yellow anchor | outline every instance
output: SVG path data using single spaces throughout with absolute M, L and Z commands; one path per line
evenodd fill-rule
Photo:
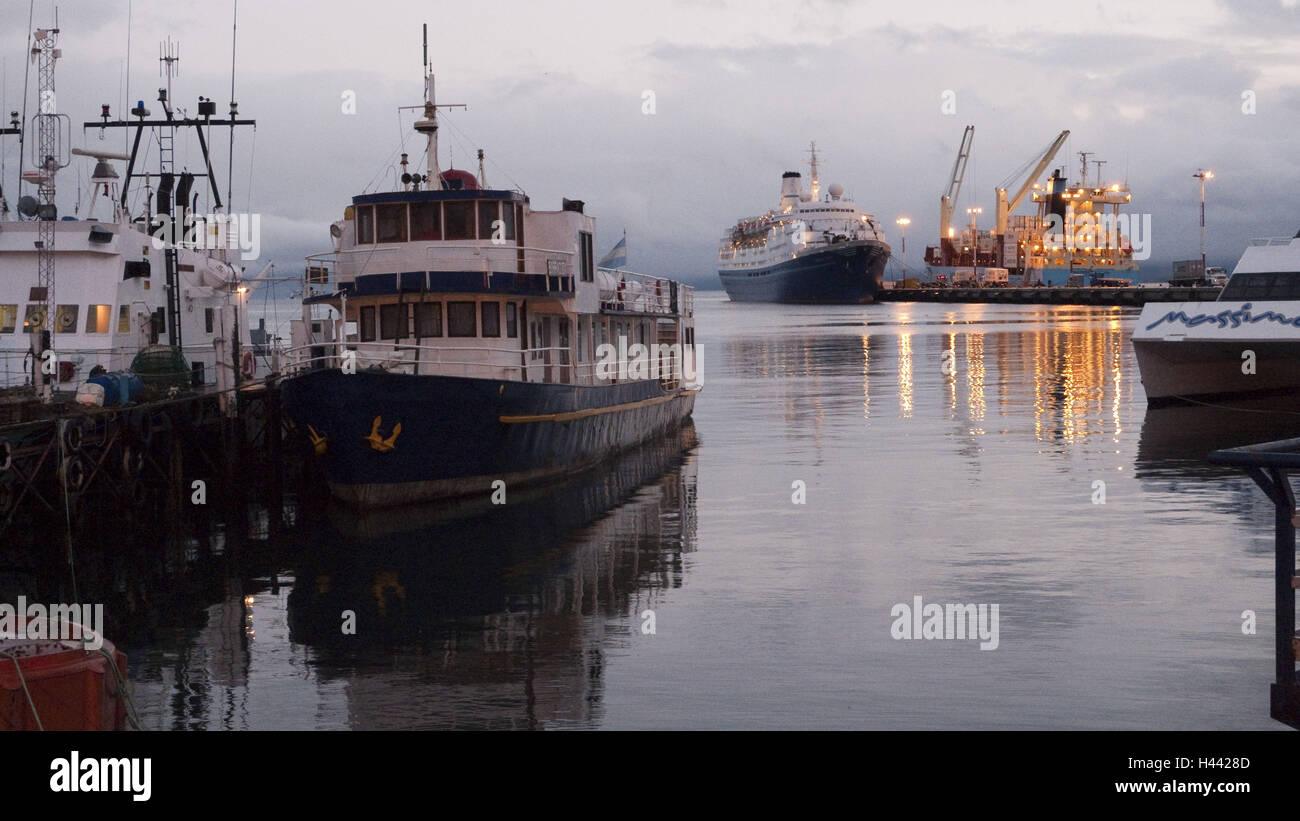
M 373 421 L 370 434 L 364 438 L 368 441 L 373 449 L 379 452 L 387 452 L 393 450 L 395 446 L 395 442 L 401 431 L 402 427 L 400 422 L 395 425 L 390 436 L 386 439 L 382 437 L 379 430 L 382 422 L 382 416 L 376 416 Z
M 315 455 L 321 455 L 325 453 L 327 448 L 327 437 L 321 435 L 310 425 L 308 425 L 308 435 L 314 449 Z

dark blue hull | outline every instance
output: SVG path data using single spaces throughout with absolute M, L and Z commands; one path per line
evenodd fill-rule
M 691 414 L 697 390 L 666 389 L 655 379 L 592 387 L 455 377 L 359 372 L 352 375 L 332 369 L 309 372 L 284 382 L 285 408 L 299 429 L 317 443 L 318 458 L 335 497 L 362 507 L 388 506 L 432 499 L 492 494 L 494 481 L 501 480 L 509 488 L 580 471 L 618 452 L 680 425 Z
M 876 241 L 858 241 L 839 244 L 764 268 L 718 272 L 722 283 L 732 301 L 831 304 L 857 304 L 874 302 L 877 293 L 881 288 L 885 266 L 890 254 L 889 245 Z

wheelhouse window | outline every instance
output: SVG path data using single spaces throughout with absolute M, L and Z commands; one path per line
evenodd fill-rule
M 442 239 L 441 213 L 440 202 L 414 202 L 410 204 L 410 232 L 412 241 L 434 241 Z
M 579 247 L 581 280 L 585 282 L 592 282 L 594 278 L 593 236 L 588 232 L 579 232 Z
M 407 304 L 388 304 L 379 306 L 380 330 L 380 339 L 403 339 L 407 337 Z
M 447 302 L 447 324 L 449 337 L 477 337 L 476 320 L 476 304 L 472 302 Z
M 482 337 L 500 337 L 500 312 L 499 303 L 495 301 L 485 301 L 481 303 L 482 329 Z
M 446 201 L 444 205 L 444 222 L 445 240 L 469 240 L 475 238 L 475 203 L 471 201 Z
M 517 307 L 514 302 L 507 302 L 505 307 L 506 327 L 506 334 L 508 338 L 518 338 L 518 326 Z
M 64 305 L 57 306 L 55 318 L 55 324 L 54 328 L 56 333 L 76 333 L 79 313 L 79 305 Z
M 0 333 L 10 333 L 14 332 L 16 326 L 18 314 L 18 304 L 4 304 L 0 306 Z
M 416 336 L 423 338 L 442 336 L 442 306 L 440 302 L 427 302 L 414 304 Z
M 359 312 L 360 334 L 360 341 L 367 342 L 375 341 L 376 337 L 376 312 L 374 306 L 366 306 L 360 308 Z
M 478 240 L 493 240 L 496 227 L 495 223 L 500 220 L 499 211 L 500 202 L 496 201 L 479 201 L 478 206 Z
M 374 243 L 374 209 L 370 206 L 360 206 L 356 208 L 355 219 L 356 243 L 361 245 Z
M 378 243 L 407 242 L 407 224 L 406 203 L 388 204 L 376 206 L 377 233 Z
M 88 308 L 85 330 L 86 334 L 105 334 L 110 332 L 112 306 L 91 304 Z
M 504 238 L 508 241 L 512 241 L 516 240 L 515 229 L 516 206 L 511 202 L 503 203 L 502 213 L 502 217 L 504 224 Z
M 1219 298 L 1221 301 L 1286 300 L 1300 298 L 1300 273 L 1288 272 L 1264 273 L 1238 274 L 1231 277 Z

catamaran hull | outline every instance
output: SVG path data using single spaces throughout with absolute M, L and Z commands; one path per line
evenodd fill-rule
M 318 459 L 334 496 L 358 507 L 381 507 L 494 492 L 500 479 L 507 489 L 580 472 L 623 450 L 680 426 L 691 415 L 698 389 L 665 388 L 655 379 L 600 386 L 578 386 L 443 376 L 422 376 L 360 372 L 350 375 L 333 368 L 311 372 L 284 382 L 285 407 L 298 428 L 315 442 Z
M 890 254 L 890 247 L 882 242 L 870 240 L 844 243 L 761 268 L 718 271 L 721 281 L 732 302 L 755 302 L 834 304 L 857 304 L 873 302 L 881 286 L 884 270 Z

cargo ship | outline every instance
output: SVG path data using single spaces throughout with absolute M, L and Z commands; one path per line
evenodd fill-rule
M 676 281 L 595 264 L 595 222 L 582 201 L 565 199 L 558 211 L 535 210 L 525 192 L 489 186 L 480 150 L 478 172 L 440 167 L 437 141 L 440 111 L 426 54 L 424 103 L 413 129 L 427 141 L 427 169 L 412 171 L 403 154 L 399 190 L 356 195 L 330 229 L 334 250 L 307 258 L 303 318 L 291 324 L 290 373 L 283 389 L 286 410 L 310 444 L 335 498 L 361 508 L 495 493 L 503 502 L 508 489 L 581 471 L 626 448 L 677 428 L 691 415 L 702 378 L 695 362 L 694 290 Z
M 961 228 L 954 224 L 957 202 L 973 142 L 974 126 L 966 127 L 945 195 L 941 196 L 939 244 L 927 247 L 924 258 L 930 280 L 939 285 L 988 286 L 1130 286 L 1138 269 L 1129 230 L 1130 218 L 1120 210 L 1133 202 L 1127 182 L 1107 181 L 1101 176 L 1105 161 L 1089 160 L 1093 152 L 1081 152 L 1080 180 L 1070 183 L 1059 166 L 1045 182 L 1039 180 L 1070 135 L 1065 129 L 1041 152 L 1027 162 L 1033 167 L 1022 179 L 1017 172 L 995 188 L 994 225 L 984 230 L 977 225 L 984 209 L 977 206 L 966 208 L 969 225 Z M 1035 212 L 1026 216 L 1014 213 L 1023 204 L 1033 204 Z
M 803 189 L 801 173 L 792 171 L 783 173 L 779 206 L 761 215 L 740 220 L 722 238 L 719 250 L 719 278 L 731 300 L 739 302 L 854 304 L 874 302 L 891 250 L 873 216 L 858 207 L 839 184 L 830 184 L 824 197 L 821 192 L 816 144 L 811 145 L 811 178 L 809 188 Z

